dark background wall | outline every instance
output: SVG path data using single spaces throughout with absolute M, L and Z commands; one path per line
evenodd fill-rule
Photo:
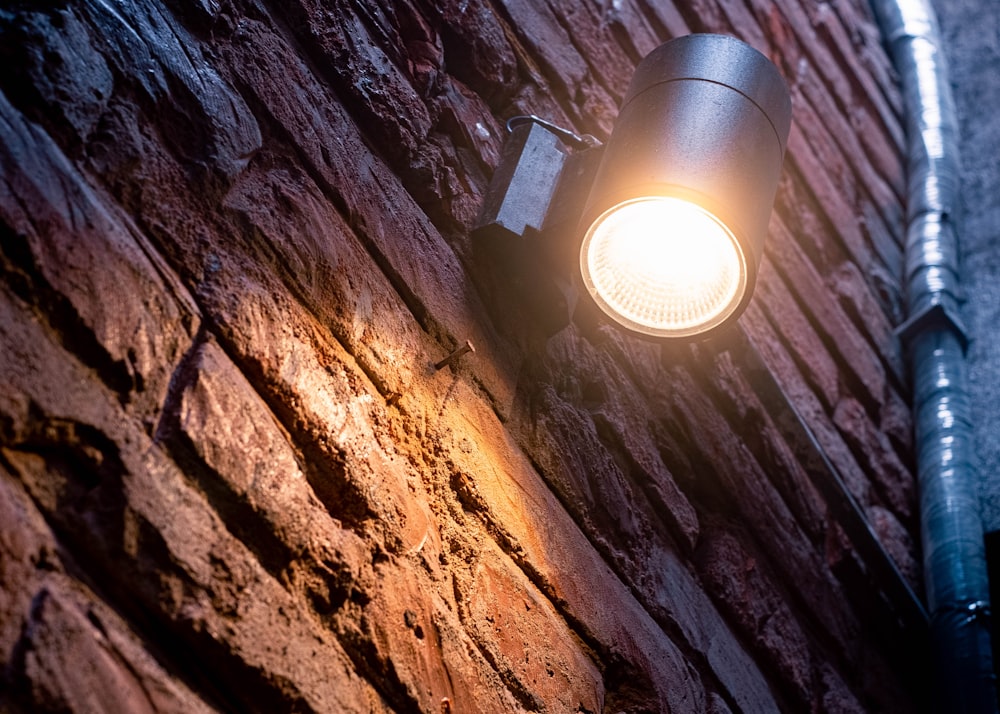
M 996 161 L 1000 151 L 1000 127 L 995 119 L 995 109 L 1000 103 L 1000 9 L 995 4 L 976 0 L 957 0 L 953 2 L 935 2 L 945 44 L 957 114 L 959 118 L 963 172 L 961 186 L 962 231 L 960 241 L 966 304 L 964 313 L 972 340 L 968 354 L 971 403 L 976 435 L 984 526 L 988 532 L 1000 530 L 1000 441 L 996 436 L 1000 427 L 1000 332 L 996 328 L 1000 306 L 1000 170 Z
M 0 582 L 0 709 L 15 711 L 279 711 L 900 712 L 917 710 L 920 693 L 912 643 L 921 633 L 898 596 L 904 582 L 919 591 L 909 409 L 893 327 L 899 320 L 902 135 L 895 78 L 863 0 L 828 3 L 739 1 L 667 3 L 473 0 L 391 3 L 228 0 L 14 3 L 0 10 Z M 502 144 L 506 117 L 531 112 L 606 139 L 635 62 L 658 43 L 692 30 L 734 33 L 770 56 L 790 82 L 795 119 L 757 294 L 736 333 L 713 344 L 659 348 L 582 319 L 550 336 L 535 310 L 477 261 L 467 232 Z M 901 574 L 852 522 L 811 439 L 819 445 Z M 477 347 L 451 370 L 430 366 L 468 339 Z M 809 427 L 802 432 L 782 393 Z

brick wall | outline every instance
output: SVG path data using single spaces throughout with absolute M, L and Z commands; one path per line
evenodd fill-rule
M 903 139 L 895 78 L 863 0 L 637 2 L 472 0 L 386 2 L 229 0 L 15 3 L 0 11 L 0 612 L 0 711 L 865 712 L 917 710 L 908 623 L 860 535 L 829 494 L 814 438 L 910 586 L 918 588 L 909 411 L 892 327 L 898 320 Z M 692 31 L 735 33 L 771 57 L 792 86 L 794 124 L 756 296 L 734 337 L 708 344 L 662 348 L 580 321 L 550 336 L 513 295 L 492 288 L 467 236 L 512 114 L 531 113 L 606 138 L 635 62 L 663 40 Z M 430 366 L 468 339 L 477 347 L 452 369 Z M 770 379 L 789 397 L 810 431 L 797 431 Z

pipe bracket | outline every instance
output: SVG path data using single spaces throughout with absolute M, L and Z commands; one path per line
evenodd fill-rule
M 970 341 L 967 330 L 961 318 L 956 311 L 941 303 L 935 303 L 921 310 L 896 328 L 894 332 L 904 347 L 908 347 L 918 335 L 930 329 L 950 329 L 958 339 L 964 355 L 967 350 Z

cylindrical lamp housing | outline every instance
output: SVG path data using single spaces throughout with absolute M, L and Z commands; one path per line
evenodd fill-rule
M 737 39 L 721 35 L 697 34 L 673 39 L 651 52 L 637 67 L 601 163 L 582 217 L 581 276 L 588 292 L 603 311 L 626 328 L 653 338 L 701 338 L 737 319 L 753 292 L 792 118 L 789 91 L 776 67 L 764 55 Z

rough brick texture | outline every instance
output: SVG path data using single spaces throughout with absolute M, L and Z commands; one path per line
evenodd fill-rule
M 919 592 L 909 414 L 893 327 L 899 317 L 902 134 L 895 78 L 864 2 L 508 0 L 85 2 L 9 3 L 0 12 L 0 660 L 0 711 L 148 712 L 903 712 L 919 710 L 913 628 L 878 568 L 824 482 L 835 472 L 908 584 Z M 635 63 L 663 40 L 692 31 L 735 33 L 768 55 L 787 78 L 793 94 L 794 125 L 755 300 L 733 335 L 708 344 L 662 347 L 634 340 L 583 315 L 552 335 L 528 298 L 503 289 L 470 241 L 469 229 L 502 145 L 506 117 L 530 112 L 605 139 Z M 468 339 L 477 350 L 439 372 L 432 365 Z M 786 395 L 810 431 L 794 434 L 778 393 Z M 834 471 L 816 467 L 819 447 Z

